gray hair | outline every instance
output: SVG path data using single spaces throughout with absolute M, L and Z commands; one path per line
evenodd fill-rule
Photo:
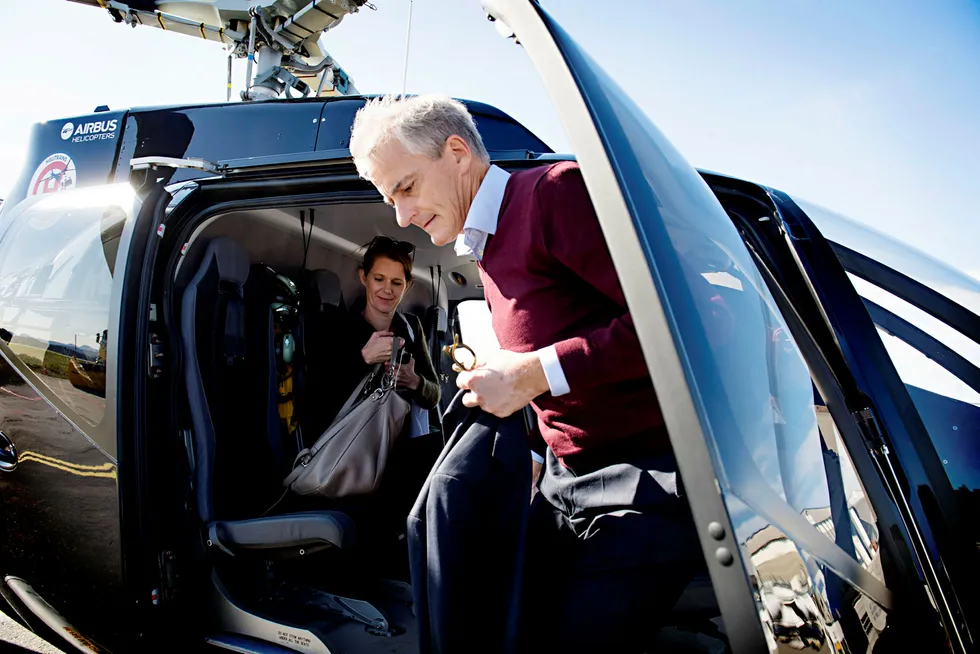
M 351 130 L 350 151 L 359 173 L 364 179 L 371 180 L 372 160 L 378 148 L 393 139 L 400 143 L 409 153 L 436 159 L 442 156 L 447 139 L 454 134 L 463 139 L 477 158 L 489 164 L 489 156 L 471 115 L 463 103 L 443 95 L 430 94 L 398 99 L 391 95 L 371 100 L 357 112 Z

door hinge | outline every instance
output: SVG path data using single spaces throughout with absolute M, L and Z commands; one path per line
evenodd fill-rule
M 158 563 L 160 583 L 160 587 L 151 591 L 151 603 L 156 606 L 178 599 L 180 591 L 180 581 L 177 562 L 175 554 L 169 550 L 161 551 L 158 557 Z
M 130 160 L 130 164 L 132 171 L 148 170 L 155 170 L 161 168 L 186 169 L 193 169 L 215 174 L 219 174 L 222 172 L 220 166 L 216 164 L 206 160 L 198 158 L 180 158 L 160 156 L 149 156 L 147 157 L 134 158 Z
M 163 344 L 158 335 L 154 333 L 150 333 L 149 341 L 150 339 L 148 355 L 149 359 L 148 364 L 148 374 L 151 379 L 157 379 L 163 375 L 164 355 Z

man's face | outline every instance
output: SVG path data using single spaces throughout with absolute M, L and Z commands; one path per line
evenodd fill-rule
M 463 141 L 451 136 L 439 159 L 431 159 L 424 155 L 411 154 L 399 142 L 392 140 L 379 147 L 375 152 L 372 172 L 373 182 L 387 202 L 395 208 L 398 225 L 405 228 L 413 224 L 425 230 L 434 245 L 441 246 L 452 242 L 462 231 L 472 198 L 465 198 L 464 182 L 470 162 L 470 153 L 463 143 L 462 152 L 454 140 Z

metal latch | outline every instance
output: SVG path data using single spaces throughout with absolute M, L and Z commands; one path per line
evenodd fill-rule
M 148 371 L 151 379 L 156 379 L 162 376 L 163 370 L 163 362 L 164 358 L 163 343 L 157 334 L 151 332 L 150 337 Z

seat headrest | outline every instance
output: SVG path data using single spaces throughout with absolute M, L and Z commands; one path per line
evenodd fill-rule
M 343 298 L 340 277 L 332 271 L 324 269 L 313 270 L 313 290 L 318 300 L 318 305 L 325 305 L 342 306 Z
M 228 237 L 217 237 L 209 242 L 202 264 L 205 268 L 213 257 L 217 264 L 219 278 L 223 281 L 233 283 L 239 286 L 243 286 L 249 276 L 250 261 L 247 253 L 239 243 Z

